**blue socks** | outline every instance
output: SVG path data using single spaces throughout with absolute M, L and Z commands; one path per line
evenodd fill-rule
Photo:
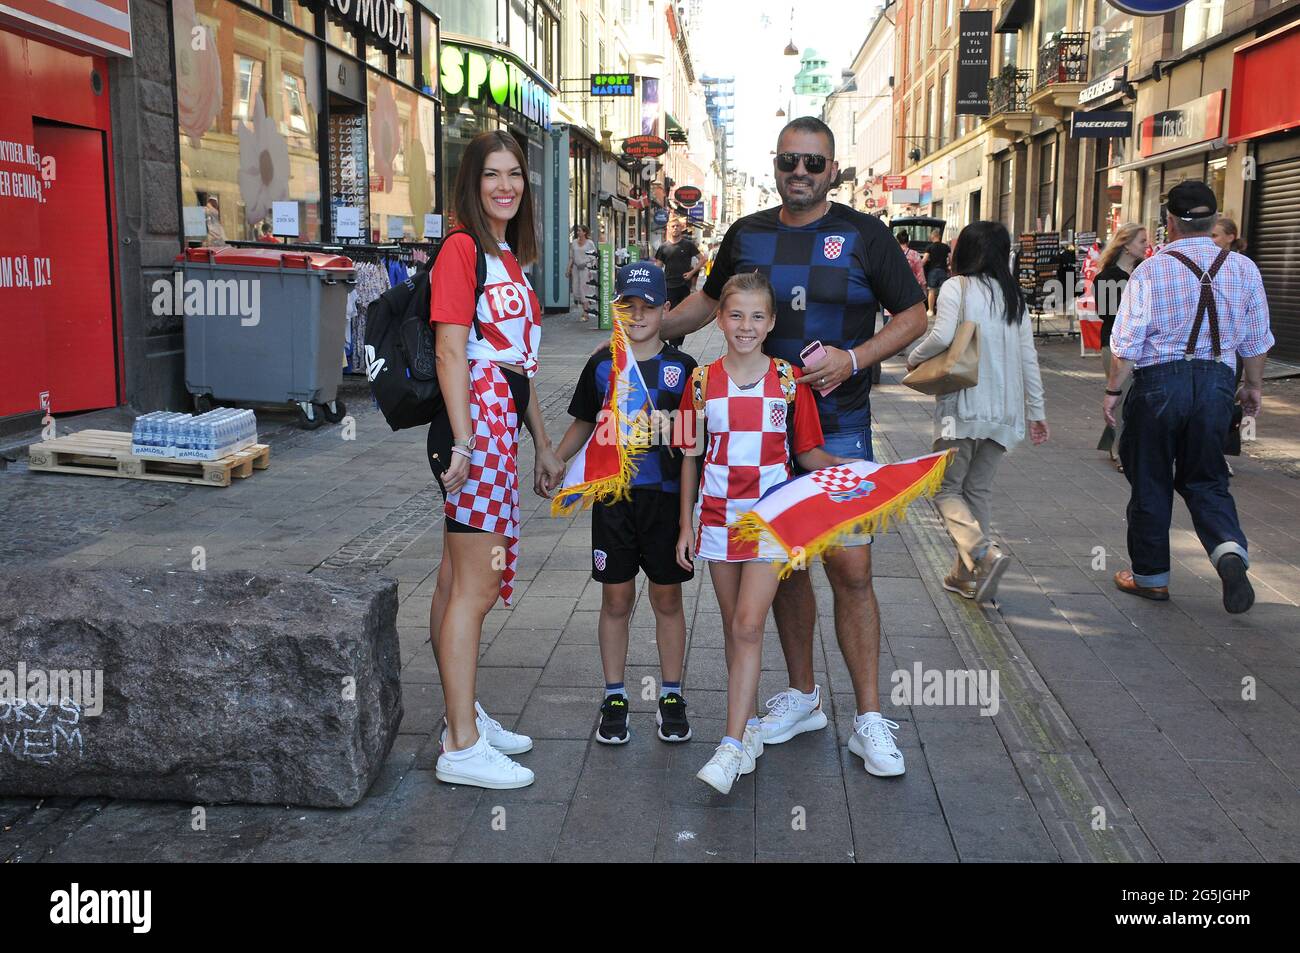
M 681 682 L 674 682 L 662 681 L 660 690 L 659 697 L 661 700 L 670 693 L 681 695 Z
M 626 696 L 625 684 L 622 681 L 614 683 L 605 683 L 605 698 L 618 695 Z
M 744 747 L 742 742 L 729 736 L 725 736 L 722 740 L 722 745 L 729 745 L 743 752 Z

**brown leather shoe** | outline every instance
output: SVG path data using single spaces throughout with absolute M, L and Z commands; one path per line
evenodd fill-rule
M 1116 587 L 1122 591 L 1153 601 L 1169 601 L 1168 587 L 1145 587 L 1136 583 L 1130 570 L 1122 570 L 1115 573 L 1114 580 Z

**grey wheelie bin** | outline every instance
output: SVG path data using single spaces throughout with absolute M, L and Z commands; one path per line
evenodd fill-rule
M 345 342 L 347 297 L 356 280 L 353 261 L 341 255 L 259 248 L 219 248 L 192 248 L 177 257 L 172 292 L 179 301 L 184 320 L 186 386 L 199 413 L 211 408 L 214 402 L 271 405 L 293 403 L 303 426 L 313 430 L 325 421 L 337 422 L 346 411 L 337 397 Z

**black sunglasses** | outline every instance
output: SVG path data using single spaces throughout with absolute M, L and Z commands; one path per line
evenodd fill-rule
M 807 172 L 811 174 L 819 174 L 824 171 L 828 160 L 825 156 L 818 154 L 790 152 L 776 154 L 775 163 L 778 170 L 784 173 L 794 172 L 798 166 L 800 159 L 802 159 Z

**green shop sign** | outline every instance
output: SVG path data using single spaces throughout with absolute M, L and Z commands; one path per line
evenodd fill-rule
M 440 57 L 441 86 L 444 94 L 478 100 L 488 97 L 499 107 L 511 109 L 547 130 L 551 125 L 551 97 L 544 87 L 517 64 L 491 52 L 444 43 Z

